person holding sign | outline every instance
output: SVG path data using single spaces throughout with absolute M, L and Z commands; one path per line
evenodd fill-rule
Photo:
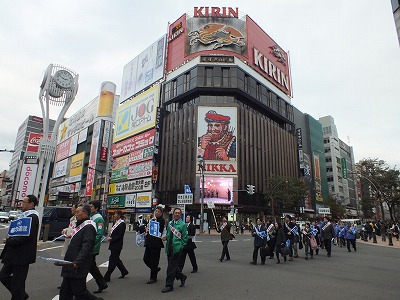
M 165 224 L 165 220 L 163 217 L 163 209 L 161 206 L 157 206 L 154 212 L 154 217 L 150 220 L 149 225 L 146 229 L 145 238 L 145 250 L 143 260 L 146 265 L 150 270 L 150 279 L 145 283 L 149 284 L 153 284 L 157 282 L 157 277 L 158 273 L 161 269 L 159 266 L 161 248 L 164 248 L 164 245 L 162 241 L 162 234 L 164 230 Z
M 129 273 L 120 258 L 120 254 L 122 250 L 123 246 L 123 242 L 124 236 L 126 229 L 126 225 L 122 217 L 123 215 L 121 210 L 117 209 L 114 214 L 114 224 L 111 229 L 110 235 L 107 239 L 109 242 L 109 246 L 108 248 L 111 252 L 109 259 L 108 269 L 104 276 L 104 281 L 109 282 L 112 273 L 117 266 L 121 273 L 120 279 L 125 277 Z
M 33 195 L 28 195 L 22 199 L 22 208 L 23 212 L 20 218 L 12 222 L 9 227 L 8 236 L 5 241 L 5 246 L 0 256 L 2 260 L 3 266 L 0 272 L 0 280 L 5 287 L 11 292 L 13 300 L 29 299 L 29 295 L 25 292 L 25 284 L 29 268 L 29 264 L 36 263 L 37 244 L 37 240 L 39 225 L 39 216 L 38 212 L 34 210 L 38 203 L 37 197 Z
M 165 293 L 173 291 L 173 286 L 175 278 L 176 279 L 181 281 L 180 287 L 184 287 L 187 277 L 187 276 L 183 274 L 179 267 L 179 262 L 182 255 L 183 248 L 184 248 L 187 242 L 188 237 L 188 233 L 186 224 L 181 219 L 182 212 L 180 208 L 175 208 L 173 212 L 173 220 L 170 221 L 167 226 L 167 232 L 166 237 L 163 237 L 163 241 L 166 241 L 166 252 L 168 260 L 166 283 L 165 287 L 162 291 L 162 293 Z

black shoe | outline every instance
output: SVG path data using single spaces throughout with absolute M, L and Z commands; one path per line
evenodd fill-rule
M 351 250 L 348 250 L 348 252 L 351 252 Z
M 94 294 L 101 293 L 103 290 L 108 288 L 108 285 L 107 284 L 103 285 L 104 286 L 97 288 L 99 289 L 93 292 Z
M 306 260 L 308 260 L 308 257 L 305 257 Z
M 199 269 L 194 269 L 190 272 L 192 273 L 196 273 L 198 270 Z
M 229 259 L 231 258 L 226 258 L 227 261 L 231 260 Z
M 182 279 L 181 277 L 181 282 L 180 287 L 183 287 L 185 284 L 185 280 L 186 282 L 187 276 L 185 275 L 183 275 Z
M 261 265 L 265 265 L 265 262 L 261 262 Z
M 223 259 L 220 258 L 219 261 L 222 262 L 223 262 Z
M 173 291 L 173 287 L 169 286 L 165 287 L 162 291 L 162 293 L 167 293 Z
M 129 274 L 129 272 L 127 272 L 123 274 L 118 278 L 121 279 L 125 277 L 125 276 Z
M 148 284 L 153 284 L 157 282 L 157 280 L 155 279 L 150 279 L 150 280 L 145 283 Z
M 284 258 L 284 262 L 288 261 L 287 260 L 286 255 Z
M 280 264 L 280 261 L 277 261 L 276 264 Z
M 250 264 L 257 265 L 257 263 L 253 261 L 251 262 L 250 263 Z

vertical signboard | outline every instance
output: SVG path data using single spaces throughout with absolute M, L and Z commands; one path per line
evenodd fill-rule
M 342 174 L 344 179 L 347 179 L 348 177 L 347 163 L 346 158 L 341 158 Z
M 36 164 L 23 164 L 21 171 L 20 181 L 19 182 L 18 189 L 19 193 L 18 196 L 18 200 L 23 200 L 23 198 L 30 194 L 33 194 L 38 165 Z
M 315 185 L 316 201 L 322 202 L 323 201 L 322 192 L 321 178 L 320 167 L 320 160 L 319 155 L 315 154 L 313 154 L 314 166 L 314 171 Z
M 90 153 L 88 168 L 87 173 L 86 189 L 85 194 L 89 198 L 92 194 L 93 185 L 94 181 L 94 168 L 96 167 L 97 153 L 99 144 L 100 130 L 101 121 L 97 121 L 94 125 L 93 130 L 93 135 Z

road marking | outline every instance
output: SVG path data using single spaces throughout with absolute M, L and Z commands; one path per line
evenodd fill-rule
M 51 247 L 37 250 L 38 252 L 42 252 L 43 251 L 55 249 L 63 247 L 64 246 L 54 246 L 56 247 Z

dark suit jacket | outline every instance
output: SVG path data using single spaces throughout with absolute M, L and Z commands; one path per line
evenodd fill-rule
M 188 230 L 188 240 L 186 246 L 185 245 L 184 249 L 189 250 L 196 249 L 197 247 L 195 243 L 196 242 L 193 242 L 192 238 L 189 237 L 192 236 L 194 237 L 196 233 L 196 228 L 194 224 L 193 223 L 189 223 L 187 226 Z
M 121 250 L 123 247 L 123 242 L 124 236 L 126 229 L 126 224 L 125 222 L 121 222 L 112 232 L 110 238 L 111 236 L 111 240 L 110 240 L 108 249 L 111 250 Z
M 6 244 L 0 256 L 4 264 L 9 265 L 25 265 L 34 263 L 36 261 L 37 247 L 37 239 L 39 224 L 39 219 L 36 215 L 32 214 L 27 216 L 32 218 L 30 235 L 25 237 L 10 237 L 6 239 Z
M 160 248 L 158 249 L 164 248 L 164 244 L 161 239 L 161 238 L 153 236 L 149 235 L 151 234 L 146 234 L 145 239 L 145 247 L 154 248 Z M 164 230 L 165 224 L 165 220 L 162 216 L 158 218 L 157 217 L 157 222 L 159 222 L 159 230 L 160 236 L 161 236 Z
M 78 265 L 78 269 L 68 266 L 63 266 L 61 274 L 62 277 L 73 278 L 85 278 L 89 271 L 91 265 L 93 252 L 93 248 L 95 243 L 96 235 L 96 230 L 94 226 L 88 224 L 80 230 L 72 237 L 64 258 L 64 260 L 74 262 Z M 83 222 L 77 222 L 76 226 L 78 226 Z
M 255 225 L 252 231 L 252 235 L 254 238 L 254 246 L 258 247 L 262 247 L 266 245 L 266 237 L 264 238 L 259 237 L 256 232 L 256 227 L 259 232 L 266 231 L 266 227 L 263 225 L 260 226 L 260 229 L 258 229 L 258 225 Z
M 217 232 L 220 233 L 221 233 L 221 241 L 224 242 L 229 241 L 230 239 L 230 230 L 231 226 L 228 221 L 227 224 L 222 231 L 220 228 L 222 224 L 218 227 L 216 229 Z

